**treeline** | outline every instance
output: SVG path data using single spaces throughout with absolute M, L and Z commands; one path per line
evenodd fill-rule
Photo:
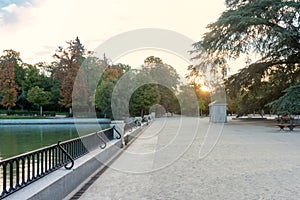
M 129 66 L 124 64 L 112 64 L 105 55 L 101 58 L 94 56 L 93 52 L 86 50 L 78 37 L 68 42 L 66 47 L 58 47 L 55 54 L 53 55 L 54 61 L 50 63 L 40 62 L 32 65 L 23 62 L 19 52 L 12 50 L 5 50 L 0 57 L 0 109 L 6 109 L 8 114 L 19 113 L 34 113 L 31 111 L 38 111 L 40 115 L 45 114 L 44 110 L 50 111 L 50 115 L 56 112 L 67 112 L 73 114 L 74 104 L 78 111 L 89 112 L 96 109 L 98 117 L 106 117 L 111 118 L 121 112 L 124 107 L 119 105 L 128 105 L 127 111 L 129 116 L 142 116 L 152 111 L 161 112 L 161 106 L 166 110 L 163 112 L 175 113 L 179 113 L 183 112 L 193 116 L 199 111 L 197 107 L 189 107 L 188 103 L 179 102 L 178 97 L 183 96 L 188 99 L 191 94 L 189 86 L 181 86 L 179 76 L 173 67 L 165 63 L 159 58 L 152 56 L 145 59 L 144 63 L 139 70 L 133 69 Z M 209 100 L 209 94 L 200 90 L 198 86 L 194 85 L 192 89 L 196 95 L 200 105 L 201 113 L 207 113 Z M 115 88 L 118 89 L 118 98 L 113 98 Z M 127 77 L 127 80 L 121 80 L 122 76 Z M 120 86 L 119 81 L 126 81 Z M 131 92 L 128 98 L 129 90 Z

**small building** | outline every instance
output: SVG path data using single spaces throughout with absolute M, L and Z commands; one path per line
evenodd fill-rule
M 215 101 L 209 104 L 209 110 L 210 122 L 219 123 L 226 123 L 227 121 L 227 103 L 224 103 Z

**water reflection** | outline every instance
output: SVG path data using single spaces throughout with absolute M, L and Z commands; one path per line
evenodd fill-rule
M 0 125 L 0 160 L 17 155 L 40 148 L 46 146 L 57 143 L 57 141 L 62 141 L 78 137 L 77 129 L 81 130 L 79 135 L 91 133 L 99 130 L 99 125 L 95 124 L 87 124 L 89 125 L 82 124 L 78 125 L 68 124 L 60 125 Z M 101 125 L 102 130 L 103 129 L 108 127 L 108 125 Z

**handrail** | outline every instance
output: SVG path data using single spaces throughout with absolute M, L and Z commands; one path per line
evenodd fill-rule
M 63 166 L 69 171 L 74 165 L 74 160 L 99 147 L 99 138 L 101 141 L 100 148 L 106 148 L 106 142 L 99 134 L 101 133 L 105 135 L 108 140 L 113 139 L 114 131 L 115 129 L 118 134 L 117 140 L 121 138 L 121 134 L 113 127 L 99 131 L 80 137 L 61 142 L 45 147 L 16 156 L 9 158 L 0 161 L 0 200 L 41 178 Z
M 69 166 L 67 166 L 69 162 L 68 162 L 64 165 L 65 169 L 69 170 L 73 168 L 74 164 L 74 160 L 73 158 L 65 149 L 60 143 L 62 142 L 60 141 L 58 141 L 57 146 L 58 146 L 61 151 L 62 149 L 62 152 L 69 158 L 67 159 L 71 161 L 71 166 L 67 167 Z

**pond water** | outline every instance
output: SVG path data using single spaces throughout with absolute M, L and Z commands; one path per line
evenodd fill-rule
M 52 124 L 50 125 L 0 125 L 0 160 L 14 156 L 37 149 L 43 147 L 55 144 L 59 141 L 63 141 L 78 137 L 78 135 L 82 135 L 87 134 L 104 129 L 110 126 L 106 124 L 99 126 L 99 124 L 76 124 L 76 126 L 73 124 Z

